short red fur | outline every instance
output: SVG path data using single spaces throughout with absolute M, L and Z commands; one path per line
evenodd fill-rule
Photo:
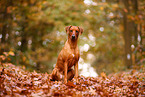
M 66 33 L 68 34 L 68 39 L 65 44 L 63 48 L 59 54 L 58 57 L 56 65 L 51 74 L 51 79 L 54 80 L 63 80 L 64 78 L 64 83 L 67 83 L 67 80 L 71 80 L 74 76 L 77 82 L 78 74 L 78 63 L 80 55 L 79 53 L 79 49 L 77 45 L 77 42 L 79 34 L 82 34 L 83 33 L 83 29 L 81 27 L 75 26 L 68 26 L 64 29 L 66 29 Z M 74 70 L 70 67 L 74 66 Z

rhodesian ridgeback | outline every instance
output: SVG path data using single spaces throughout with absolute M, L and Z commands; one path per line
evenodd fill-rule
M 68 26 L 64 29 L 66 29 L 66 33 L 68 34 L 68 39 L 65 44 L 62 50 L 61 51 L 58 56 L 57 62 L 54 69 L 53 70 L 51 74 L 51 79 L 54 80 L 63 80 L 64 78 L 64 82 L 66 85 L 67 81 L 67 80 L 71 80 L 74 77 L 77 82 L 78 74 L 78 63 L 80 55 L 78 46 L 77 45 L 78 38 L 80 33 L 81 34 L 83 33 L 83 29 L 81 27 L 75 26 Z M 73 71 L 72 66 L 74 66 L 74 70 Z

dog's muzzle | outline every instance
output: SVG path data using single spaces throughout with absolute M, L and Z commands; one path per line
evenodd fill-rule
M 73 39 L 75 39 L 75 35 L 73 33 L 72 38 Z

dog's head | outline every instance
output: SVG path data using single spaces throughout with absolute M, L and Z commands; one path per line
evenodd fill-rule
M 81 35 L 83 33 L 83 29 L 81 27 L 75 26 L 68 26 L 64 29 L 66 29 L 66 33 L 70 36 L 68 37 L 72 39 L 70 40 L 77 40 L 77 39 L 80 33 Z

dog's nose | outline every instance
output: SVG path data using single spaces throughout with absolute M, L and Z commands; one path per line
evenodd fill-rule
M 72 38 L 73 39 L 75 39 L 75 35 L 73 33 Z

